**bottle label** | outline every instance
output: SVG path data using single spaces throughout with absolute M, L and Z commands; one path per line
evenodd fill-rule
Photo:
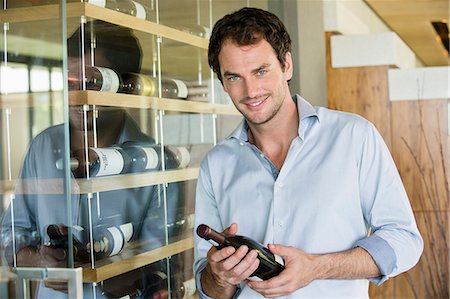
M 110 256 L 116 255 L 117 254 L 123 249 L 124 243 L 124 237 L 120 230 L 116 227 L 109 227 L 107 230 L 109 231 L 112 237 L 111 242 L 114 244 L 109 244 L 109 246 L 112 246 Z
M 196 290 L 196 288 L 195 279 L 193 278 L 188 280 L 184 282 L 183 281 L 184 293 L 182 299 L 185 299 L 190 297 L 195 294 Z
M 275 260 L 275 261 L 284 266 L 284 260 L 281 256 L 274 254 Z
M 145 20 L 146 18 L 146 13 L 145 9 L 143 5 L 135 1 L 132 1 L 135 7 L 136 11 L 136 16 L 137 18 Z
M 112 148 L 90 148 L 98 155 L 100 162 L 99 172 L 95 175 L 102 176 L 119 174 L 122 172 L 124 165 L 124 161 L 123 157 L 120 152 L 116 149 Z
M 186 168 L 190 162 L 190 154 L 188 150 L 184 147 L 168 146 L 168 148 L 176 157 L 178 168 Z
M 151 147 L 143 147 L 142 149 L 145 153 L 147 157 L 147 163 L 145 168 L 146 170 L 155 169 L 157 168 L 159 160 L 158 155 L 155 149 Z
M 101 67 L 96 67 L 100 72 L 102 74 L 103 82 L 100 91 L 111 92 L 115 93 L 119 90 L 120 82 L 119 78 L 117 74 L 117 73 L 110 69 Z
M 87 0 L 87 4 L 88 3 L 101 7 L 105 8 L 106 6 L 106 0 Z
M 188 94 L 188 90 L 186 85 L 183 81 L 175 79 L 170 79 L 176 84 L 178 92 L 177 97 L 182 98 L 186 98 Z
M 154 79 L 149 77 L 145 75 L 140 74 L 136 74 L 137 78 L 141 81 L 142 87 L 142 95 L 147 96 L 155 96 L 155 93 L 156 89 Z
M 264 281 L 262 279 L 256 276 L 252 276 L 248 278 L 249 280 L 256 281 Z
M 129 242 L 133 234 L 133 226 L 131 222 L 120 225 L 119 227 L 124 237 L 125 241 L 125 242 Z

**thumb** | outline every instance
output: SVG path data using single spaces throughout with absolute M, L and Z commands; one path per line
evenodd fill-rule
M 236 223 L 233 223 L 228 227 L 222 232 L 226 235 L 235 235 L 237 233 L 238 225 Z
M 270 251 L 274 254 L 280 255 L 281 256 L 285 256 L 289 255 L 289 247 L 287 246 L 282 245 L 278 244 L 268 244 L 268 247 Z

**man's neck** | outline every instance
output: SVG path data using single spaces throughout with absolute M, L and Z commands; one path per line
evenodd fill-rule
M 295 102 L 291 101 L 284 109 L 286 110 L 282 114 L 280 113 L 275 117 L 265 124 L 257 125 L 249 123 L 248 135 L 249 137 L 249 142 L 253 144 L 265 154 L 272 162 L 277 169 L 280 170 L 284 162 L 293 139 L 294 139 L 298 136 L 299 116 Z

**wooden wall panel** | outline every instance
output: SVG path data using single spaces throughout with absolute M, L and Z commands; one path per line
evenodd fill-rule
M 328 108 L 355 113 L 364 117 L 370 121 L 375 125 L 389 147 L 391 142 L 390 117 L 390 103 L 388 97 L 388 80 L 387 76 L 388 66 L 366 67 L 336 68 L 331 68 L 331 62 L 330 41 L 331 33 L 327 33 L 326 43 L 327 53 L 326 57 L 327 61 L 327 90 Z
M 447 117 L 447 100 L 439 100 L 431 101 L 404 101 L 392 102 L 392 141 L 392 153 L 408 193 L 414 211 L 448 211 L 450 206 L 448 195 L 449 189 L 448 170 Z
M 394 290 L 395 298 L 449 298 L 449 251 L 450 247 L 449 228 L 449 167 L 447 124 L 448 123 L 447 100 L 421 101 L 409 101 L 393 102 L 391 106 L 392 132 L 392 153 L 402 178 L 415 214 L 418 225 L 424 240 L 424 252 L 418 265 L 411 270 L 395 279 Z M 383 291 L 384 285 L 378 290 L 374 289 L 371 293 L 378 294 L 379 291 Z M 373 296 L 377 298 L 384 298 L 379 296 Z
M 331 33 L 327 33 L 327 91 L 329 108 L 357 113 L 373 122 L 384 138 L 390 149 L 400 173 L 412 205 L 418 226 L 424 239 L 424 252 L 419 262 L 413 269 L 386 282 L 378 287 L 371 283 L 369 292 L 372 299 L 399 298 L 450 298 L 449 281 L 450 265 L 449 261 L 450 245 L 450 212 L 449 183 L 450 137 L 448 133 L 448 100 L 424 101 L 406 101 L 390 102 L 388 96 L 388 66 L 382 66 L 332 69 L 331 64 L 330 41 Z

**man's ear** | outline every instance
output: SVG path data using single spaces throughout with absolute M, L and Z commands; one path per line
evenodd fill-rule
M 292 79 L 293 73 L 293 65 L 292 56 L 291 52 L 287 52 L 285 55 L 284 70 L 284 71 L 286 75 L 286 81 L 288 81 Z

